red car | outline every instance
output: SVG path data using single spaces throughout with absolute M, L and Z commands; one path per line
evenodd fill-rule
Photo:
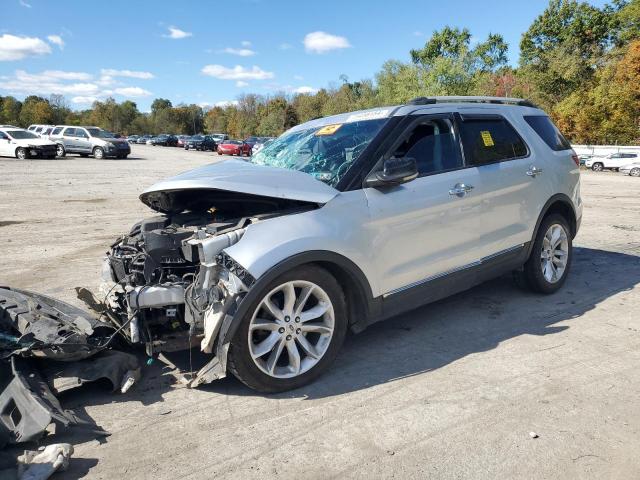
M 244 155 L 249 156 L 251 153 L 251 146 L 244 142 L 233 140 L 226 140 L 219 144 L 218 143 L 217 151 L 219 155 L 236 155 L 240 156 Z

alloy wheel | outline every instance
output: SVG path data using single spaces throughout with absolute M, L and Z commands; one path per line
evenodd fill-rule
M 640 168 L 633 168 L 629 173 L 630 176 L 636 177 L 640 177 Z
M 261 301 L 255 311 L 249 325 L 248 338 L 250 355 L 257 367 L 269 376 L 277 378 L 290 378 L 303 374 L 320 362 L 330 346 L 335 326 L 335 318 L 334 309 L 330 298 L 322 288 L 309 281 L 298 280 L 287 282 L 271 290 Z
M 569 243 L 567 234 L 563 226 L 559 224 L 552 224 L 547 231 L 543 239 L 541 255 L 541 266 L 543 275 L 546 281 L 550 283 L 555 283 L 559 281 L 564 274 L 568 263 L 569 247 Z

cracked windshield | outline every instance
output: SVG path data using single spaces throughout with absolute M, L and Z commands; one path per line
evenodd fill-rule
M 345 174 L 353 162 L 359 157 L 387 120 L 387 118 L 339 124 L 334 124 L 286 133 L 252 157 L 251 161 L 256 164 L 296 170 L 307 173 L 332 186 L 336 186 L 339 181 Z

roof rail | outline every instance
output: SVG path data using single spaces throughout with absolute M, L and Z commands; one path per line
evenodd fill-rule
M 432 97 L 418 97 L 407 102 L 407 105 L 426 105 L 442 103 L 483 103 L 494 104 L 513 105 L 538 108 L 534 103 L 529 100 L 518 98 L 483 96 L 436 96 Z

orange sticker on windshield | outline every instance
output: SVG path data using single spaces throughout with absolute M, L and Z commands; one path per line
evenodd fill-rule
M 321 136 L 332 135 L 343 125 L 341 124 L 334 124 L 332 125 L 328 125 L 321 128 L 315 133 L 315 136 Z
M 485 147 L 492 147 L 495 145 L 492 137 L 489 131 L 481 131 L 480 133 Z

